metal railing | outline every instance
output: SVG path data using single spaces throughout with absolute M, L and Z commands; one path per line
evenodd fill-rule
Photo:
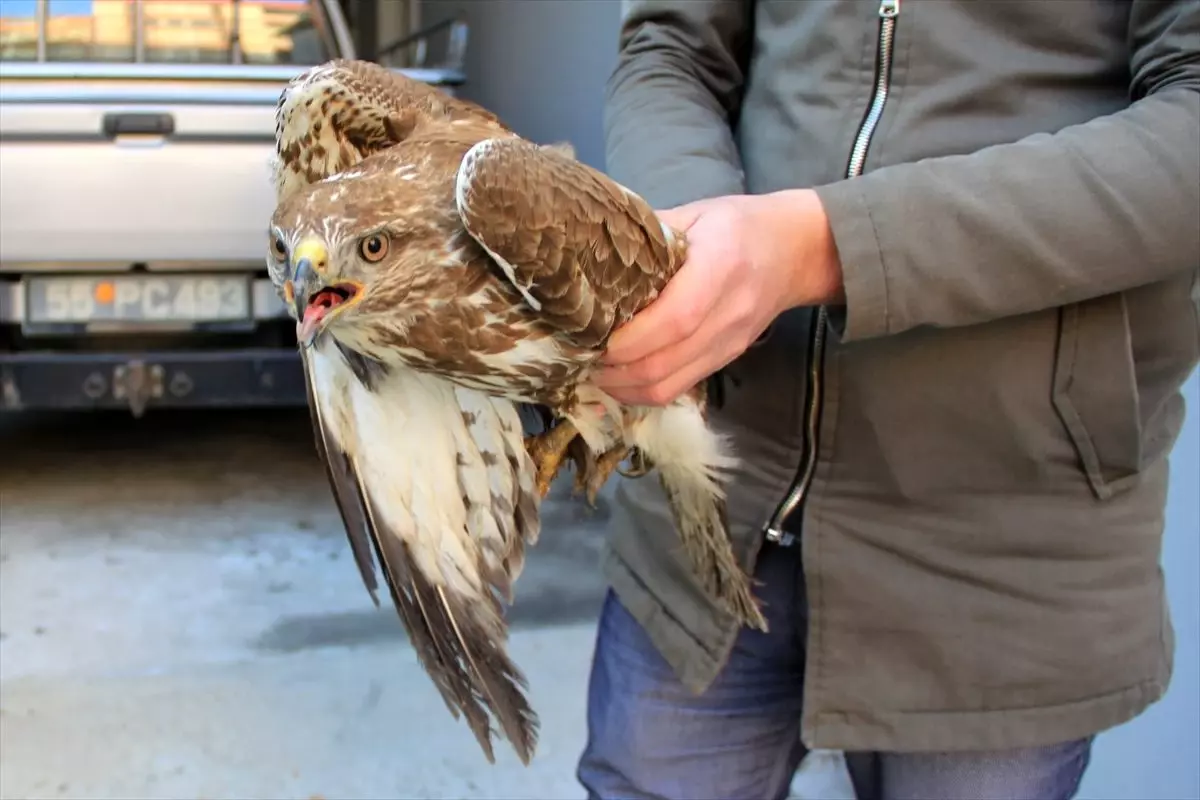
M 386 66 L 394 67 L 437 70 L 462 75 L 465 68 L 465 58 L 469 29 L 468 23 L 464 19 L 455 17 L 426 27 L 379 48 L 377 52 L 378 62 Z M 430 63 L 429 54 L 429 42 L 432 37 L 446 31 L 447 41 L 442 59 L 435 63 Z M 404 63 L 398 65 L 394 64 L 397 54 L 406 53 L 408 57 L 403 59 Z

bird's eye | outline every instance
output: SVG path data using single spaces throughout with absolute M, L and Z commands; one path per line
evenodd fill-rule
M 272 254 L 277 260 L 284 261 L 287 259 L 287 248 L 283 238 L 277 235 L 272 235 L 271 250 Z
M 365 237 L 360 243 L 359 248 L 361 256 L 369 262 L 377 262 L 384 258 L 387 254 L 389 245 L 389 241 L 388 237 L 382 234 L 375 234 Z

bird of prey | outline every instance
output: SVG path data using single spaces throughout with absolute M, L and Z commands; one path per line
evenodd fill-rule
M 659 474 L 682 542 L 701 585 L 743 622 L 765 630 L 766 624 L 727 537 L 721 475 L 737 462 L 725 443 L 706 423 L 703 385 L 663 408 L 625 407 L 588 381 L 614 330 L 654 300 L 686 257 L 686 238 L 663 224 L 644 200 L 560 148 L 525 141 L 484 109 L 367 62 L 337 61 L 314 68 L 290 83 L 277 109 L 276 207 L 269 232 L 268 273 L 295 318 L 318 445 L 364 582 L 375 595 L 374 553 L 415 650 L 455 717 L 463 714 L 488 758 L 493 761 L 489 712 L 525 764 L 536 746 L 537 720 L 524 695 L 525 679 L 507 653 L 501 602 L 512 603 L 512 586 L 540 529 L 539 503 L 572 447 L 591 484 L 602 481 L 632 452 Z M 525 438 L 518 411 L 523 404 L 547 410 L 557 423 L 541 435 Z

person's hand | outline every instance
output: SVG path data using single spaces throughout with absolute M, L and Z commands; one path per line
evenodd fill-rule
M 810 190 L 792 190 L 764 195 L 725 196 L 696 202 L 658 213 L 665 223 L 687 234 L 688 258 L 657 299 L 614 333 L 595 379 L 599 386 L 618 400 L 629 404 L 665 405 L 743 353 L 779 314 L 791 307 L 841 302 L 841 270 L 824 210 L 817 195 Z

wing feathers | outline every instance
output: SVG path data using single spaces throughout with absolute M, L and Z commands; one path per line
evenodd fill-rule
M 519 414 L 512 402 L 456 385 L 453 390 L 465 423 L 459 440 L 459 472 L 468 506 L 468 529 L 481 548 L 480 569 L 505 602 L 512 603 L 511 583 L 517 579 L 523 566 L 525 544 L 535 544 L 540 528 L 533 478 L 535 467 L 525 448 Z
M 352 553 L 363 581 L 375 605 L 379 605 L 378 588 L 371 551 L 371 544 L 368 532 L 367 511 L 360 497 L 355 476 L 343 451 L 335 443 L 332 455 L 322 408 L 325 399 L 319 394 L 314 385 L 316 378 L 311 352 L 301 351 L 301 360 L 316 448 L 319 458 L 323 465 L 340 515 L 348 537 Z
M 489 762 L 494 763 L 490 724 L 471 675 L 465 668 L 469 662 L 469 646 L 458 634 L 454 610 L 447 602 L 441 589 L 432 585 L 414 565 L 408 544 L 392 532 L 386 531 L 381 535 L 375 520 L 376 515 L 371 511 L 371 535 L 397 610 L 420 662 L 435 684 L 452 715 L 457 719 L 461 712 Z
M 456 204 L 466 230 L 489 254 L 530 305 L 550 323 L 571 334 L 577 345 L 601 347 L 615 328 L 651 302 L 682 263 L 686 254 L 686 238 L 665 227 L 644 199 L 553 146 L 541 146 L 513 137 L 485 139 L 471 147 L 459 165 L 456 186 Z
M 438 596 L 445 613 L 445 623 L 455 634 L 459 645 L 460 667 L 475 679 L 473 683 L 480 695 L 480 700 L 489 707 L 499 722 L 502 730 L 524 764 L 528 765 L 537 743 L 537 718 L 524 695 L 527 683 L 523 675 L 505 651 L 494 644 L 494 634 L 478 624 L 478 616 L 461 605 L 461 598 L 450 599 L 443 587 L 437 587 Z M 485 746 L 485 751 L 490 751 L 490 746 Z
M 373 392 L 360 383 L 341 354 L 335 350 L 304 353 L 316 438 L 364 580 L 374 588 L 371 554 L 373 549 L 399 616 L 422 665 L 455 718 L 463 715 L 489 761 L 494 761 L 490 713 L 523 762 L 528 763 L 536 746 L 538 723 L 525 695 L 526 679 L 505 651 L 506 629 L 497 597 L 486 587 L 511 597 L 511 581 L 519 571 L 523 543 L 537 537 L 537 505 L 529 506 L 533 464 L 513 457 L 514 446 L 526 461 L 516 407 L 469 391 L 457 397 L 452 385 L 434 377 L 406 371 L 380 375 Z M 399 453 L 383 442 L 408 442 L 431 457 L 418 469 L 415 454 Z M 359 426 L 371 430 L 371 439 L 360 438 Z M 509 427 L 515 422 L 517 433 L 514 441 Z M 464 503 L 456 514 L 453 501 Z

